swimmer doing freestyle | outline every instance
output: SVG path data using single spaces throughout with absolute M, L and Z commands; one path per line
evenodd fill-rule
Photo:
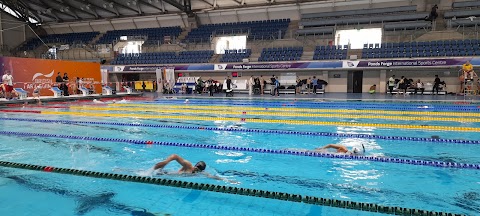
M 192 163 L 176 154 L 172 154 L 167 158 L 163 161 L 160 162 L 155 165 L 153 169 L 156 170 L 162 169 L 173 160 L 177 161 L 182 167 L 177 173 L 180 174 L 202 174 L 209 178 L 215 179 L 218 180 L 225 180 L 232 183 L 239 183 L 234 181 L 229 180 L 203 172 L 206 168 L 206 164 L 204 161 L 200 161 L 195 164 L 195 166 L 192 165 Z
M 335 144 L 329 144 L 319 148 L 315 148 L 314 150 L 300 149 L 287 149 L 285 150 L 300 151 L 308 152 L 321 153 L 328 153 L 329 151 L 327 150 L 332 149 L 336 150 L 337 155 L 338 154 L 343 154 L 358 155 L 365 154 L 365 148 L 363 144 L 362 145 L 362 150 L 356 147 L 353 147 L 350 151 L 346 146 Z

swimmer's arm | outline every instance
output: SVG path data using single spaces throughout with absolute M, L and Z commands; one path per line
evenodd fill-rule
M 333 144 L 329 144 L 320 148 L 316 148 L 315 150 L 320 150 L 324 149 L 333 148 L 338 150 L 339 149 L 344 147 L 342 146 Z
M 165 160 L 156 164 L 154 167 L 155 171 L 156 169 L 160 169 L 164 167 L 169 163 L 174 160 L 176 160 L 181 166 L 182 164 L 182 170 L 193 170 L 193 167 L 191 163 L 190 162 L 175 154 L 172 154 Z
M 201 173 L 204 175 L 209 178 L 217 180 L 228 181 L 228 182 L 236 184 L 239 183 L 239 182 L 231 180 L 224 178 L 222 178 L 218 176 L 209 174 L 210 173 Z

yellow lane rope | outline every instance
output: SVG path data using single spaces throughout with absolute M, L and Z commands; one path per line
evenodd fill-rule
M 316 112 L 320 113 L 324 112 L 333 113 L 343 113 L 374 114 L 381 114 L 404 115 L 412 115 L 435 116 L 449 116 L 472 117 L 480 117 L 480 113 L 462 112 L 444 112 L 410 111 L 398 111 L 376 110 L 358 110 L 336 109 L 325 109 L 303 108 L 273 108 L 251 107 L 246 107 L 242 106 L 237 107 L 225 106 L 203 106 L 181 105 L 182 106 L 175 105 L 133 104 L 109 104 L 109 106 L 136 107 L 156 107 L 164 109 L 195 109 L 224 110 L 247 111 L 284 111 L 293 112 L 291 111 L 300 112 Z
M 457 118 L 459 117 L 451 118 L 425 117 L 399 116 L 384 116 L 362 115 L 329 114 L 300 113 L 294 112 L 259 112 L 251 111 L 253 112 L 239 111 L 230 111 L 208 110 L 190 110 L 192 109 L 177 110 L 138 108 L 124 108 L 102 107 L 93 107 L 71 106 L 70 109 L 85 110 L 115 111 L 126 111 L 147 112 L 170 113 L 176 113 L 181 114 L 185 113 L 208 114 L 231 115 L 245 115 L 268 116 L 297 117 L 313 117 L 336 118 L 343 118 L 366 119 L 385 119 L 392 120 L 415 121 L 442 121 L 465 122 L 480 122 L 480 119 L 476 118 Z
M 64 112 L 42 111 L 41 114 L 56 115 L 71 115 L 78 116 L 101 117 L 113 117 L 132 118 L 155 119 L 172 119 L 191 120 L 214 121 L 220 120 L 223 121 L 232 121 L 236 122 L 241 121 L 259 123 L 293 124 L 306 125 L 322 125 L 341 126 L 350 127 L 354 126 L 369 127 L 375 127 L 388 128 L 401 129 L 424 130 L 436 130 L 451 131 L 474 132 L 480 132 L 480 128 L 459 127 L 441 126 L 413 125 L 382 124 L 372 123 L 337 122 L 306 121 L 302 120 L 287 120 L 265 119 L 237 118 L 215 117 L 186 116 L 151 115 L 137 114 L 126 114 L 104 113 L 75 112 Z

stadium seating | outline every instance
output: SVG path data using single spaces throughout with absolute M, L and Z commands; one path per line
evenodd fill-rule
M 258 61 L 298 61 L 302 55 L 303 53 L 303 47 L 287 47 L 283 48 L 264 48 L 262 51 L 261 55 L 258 59 Z
M 242 49 L 238 50 L 225 50 L 225 53 L 220 60 L 220 62 L 242 62 L 243 60 L 244 59 L 250 57 L 251 53 L 251 50 L 249 49 Z
M 427 57 L 450 56 L 469 56 L 480 55 L 480 44 L 478 39 L 468 39 L 466 40 L 454 40 L 438 41 L 416 42 L 385 43 L 379 44 L 364 44 L 364 47 L 362 51 L 362 58 L 410 58 Z
M 283 38 L 290 22 L 290 19 L 281 19 L 279 20 L 270 20 L 254 21 L 242 22 L 230 23 L 212 24 L 202 25 L 197 28 L 192 30 L 187 36 L 185 40 L 187 42 L 209 42 L 212 35 L 220 35 L 243 34 L 248 34 L 248 40 L 267 40 L 277 38 Z
M 114 59 L 110 64 L 117 65 L 145 64 L 166 64 L 189 63 L 208 63 L 211 58 L 213 54 L 213 50 L 206 50 L 204 51 L 184 51 L 179 53 L 177 56 L 175 52 L 167 52 L 149 53 L 127 54 L 121 54 Z
M 480 25 L 480 19 L 477 18 L 480 16 L 480 1 L 470 1 L 466 2 L 455 2 L 452 4 L 453 10 L 447 11 L 444 14 L 444 18 L 450 21 L 451 26 L 454 27 L 460 26 L 467 27 L 476 26 Z
M 94 39 L 99 33 L 100 32 L 83 32 L 81 33 L 74 33 L 58 34 L 54 34 L 43 36 L 41 38 L 42 40 L 35 38 L 31 39 L 24 44 L 20 47 L 20 50 L 32 50 L 36 48 L 41 44 L 42 44 L 42 41 L 48 44 L 51 43 L 67 44 L 71 45 L 77 43 L 85 44 L 88 43 Z
M 423 21 L 402 22 L 390 23 L 386 23 L 383 28 L 385 31 L 389 31 L 408 30 L 425 29 L 429 29 L 433 26 L 432 25 L 430 21 Z
M 111 43 L 116 40 L 117 40 L 122 36 L 143 36 L 147 39 L 145 42 L 146 44 L 159 43 L 163 43 L 164 38 L 165 36 L 178 37 L 182 30 L 179 26 L 174 27 L 152 28 L 135 29 L 119 30 L 107 31 L 97 42 L 97 44 L 107 44 Z
M 322 60 L 339 59 L 339 60 L 348 58 L 347 57 L 348 47 L 348 45 L 344 45 L 344 46 L 339 45 L 337 46 L 317 46 L 314 52 L 313 60 Z
M 380 8 L 370 9 L 356 10 L 336 11 L 332 12 L 312 13 L 302 14 L 301 17 L 302 20 L 313 19 L 320 19 L 318 18 L 324 19 L 341 17 L 348 16 L 370 15 L 382 14 L 391 13 L 412 12 L 415 12 L 417 7 L 418 6 L 414 5 L 412 6 L 391 7 L 387 8 Z

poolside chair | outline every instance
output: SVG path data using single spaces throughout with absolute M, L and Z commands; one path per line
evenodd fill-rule
M 61 90 L 57 87 L 52 87 L 50 90 L 54 93 L 54 97 L 62 97 L 63 95 L 63 91 Z
M 88 88 L 84 87 L 80 87 L 79 89 L 82 93 L 83 96 L 88 96 L 90 94 L 90 90 Z
M 127 92 L 127 94 L 131 94 L 132 92 L 132 88 L 131 88 L 127 86 L 123 86 L 123 87 Z
M 19 99 L 26 99 L 28 94 L 29 93 L 21 88 L 14 88 L 15 92 L 17 92 L 19 96 Z
M 111 87 L 107 86 L 103 86 L 102 89 L 105 95 L 112 95 L 113 93 L 113 91 Z

